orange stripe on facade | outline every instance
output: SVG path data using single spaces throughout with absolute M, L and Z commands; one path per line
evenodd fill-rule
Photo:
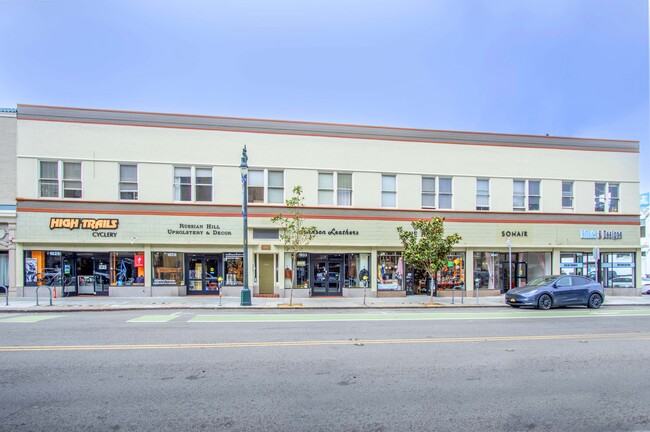
M 232 217 L 241 218 L 241 212 L 232 213 L 214 212 L 190 212 L 156 211 L 114 210 L 105 210 L 101 211 L 76 209 L 32 208 L 18 208 L 16 212 L 23 213 L 48 213 L 87 214 L 145 215 L 164 216 L 186 216 L 209 217 Z M 641 223 L 637 221 L 632 221 L 628 222 L 624 221 L 615 222 L 582 220 L 536 220 L 514 219 L 487 219 L 453 218 L 445 217 L 445 222 L 464 223 L 488 223 L 517 224 L 550 224 L 591 225 L 622 225 L 637 226 Z M 407 222 L 427 218 L 417 217 L 364 216 L 348 215 L 304 215 L 305 219 L 344 220 L 389 221 L 402 221 Z M 251 214 L 249 211 L 248 218 L 271 218 L 276 216 L 280 213 L 259 213 Z

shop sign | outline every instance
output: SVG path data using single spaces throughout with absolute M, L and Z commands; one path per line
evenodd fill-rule
M 50 218 L 50 230 L 59 229 L 67 229 L 71 230 L 78 229 L 84 229 L 96 231 L 97 230 L 114 230 L 118 228 L 119 224 L 119 219 L 105 219 L 83 218 Z
M 580 239 L 592 239 L 597 240 L 601 239 L 612 240 L 619 240 L 623 238 L 621 231 L 594 230 L 587 230 L 583 229 L 580 233 Z
M 225 253 L 223 257 L 227 260 L 232 260 L 243 259 L 243 253 Z
M 560 268 L 582 268 L 584 264 L 580 263 L 560 263 Z
M 179 235 L 202 236 L 204 235 L 209 236 L 228 236 L 232 235 L 232 231 L 223 230 L 219 225 L 211 224 L 191 224 L 179 223 L 177 229 L 167 229 L 167 233 L 170 235 Z
M 501 236 L 504 237 L 528 237 L 528 235 L 527 231 L 501 231 Z
M 359 235 L 359 231 L 355 230 L 351 230 L 347 229 L 343 230 L 339 230 L 335 228 L 333 228 L 329 230 L 319 230 L 317 229 L 310 232 L 312 234 L 318 235 L 339 236 L 357 236 Z
M 142 255 L 135 255 L 134 258 L 134 267 L 144 267 L 144 256 Z

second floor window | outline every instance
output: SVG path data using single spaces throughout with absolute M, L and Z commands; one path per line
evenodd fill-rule
M 119 194 L 120 199 L 125 200 L 137 200 L 138 198 L 137 165 L 120 164 L 120 171 Z
M 513 180 L 513 211 L 524 211 L 528 210 L 533 211 L 540 211 L 541 192 L 540 180 Z
M 188 202 L 208 202 L 212 201 L 212 168 L 199 168 L 193 167 L 174 167 L 174 200 Z
M 422 177 L 422 189 L 421 202 L 422 208 L 452 209 L 452 177 Z
M 75 162 L 63 162 L 63 198 L 82 198 L 81 166 L 81 163 Z
M 318 173 L 318 201 L 319 205 L 328 205 L 351 206 L 352 194 L 352 174 L 348 173 Z M 335 190 L 337 194 L 333 194 Z
M 396 207 L 396 196 L 397 192 L 396 185 L 396 175 L 382 175 L 382 184 L 381 203 L 382 207 Z
M 568 209 L 572 209 L 574 205 L 573 200 L 574 200 L 573 191 L 573 182 L 569 181 L 562 181 L 562 208 Z
M 247 182 L 248 186 L 248 203 L 271 203 L 280 204 L 284 202 L 284 172 L 272 170 L 249 170 Z
M 40 161 L 39 185 L 40 191 L 40 197 L 62 198 L 82 198 L 81 163 L 77 162 L 47 161 Z
M 490 208 L 489 182 L 489 179 L 477 179 L 476 184 L 477 189 L 476 196 L 476 210 L 489 210 Z
M 59 198 L 59 185 L 58 166 L 58 162 L 54 161 L 40 161 L 40 177 L 39 181 L 40 189 L 40 197 L 50 197 Z
M 619 212 L 619 183 L 600 183 L 598 181 L 595 185 L 595 212 Z

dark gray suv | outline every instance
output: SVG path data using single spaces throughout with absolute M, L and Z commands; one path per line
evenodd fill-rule
M 590 308 L 597 309 L 601 306 L 605 298 L 603 286 L 599 283 L 584 276 L 564 275 L 556 275 L 552 276 L 544 276 L 530 281 L 527 285 L 509 290 L 505 296 L 505 303 L 513 307 L 530 306 L 545 310 L 558 306 L 585 305 Z

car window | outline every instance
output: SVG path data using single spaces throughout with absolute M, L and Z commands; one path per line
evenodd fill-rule
M 553 282 L 556 278 L 556 276 L 545 276 L 534 279 L 527 283 L 527 286 L 544 286 L 549 284 Z
M 572 276 L 571 279 L 571 285 L 575 286 L 586 285 L 590 283 L 591 281 L 582 277 L 576 276 Z
M 562 287 L 571 286 L 571 278 L 567 276 L 568 277 L 563 277 L 557 280 L 556 284 L 558 287 Z

